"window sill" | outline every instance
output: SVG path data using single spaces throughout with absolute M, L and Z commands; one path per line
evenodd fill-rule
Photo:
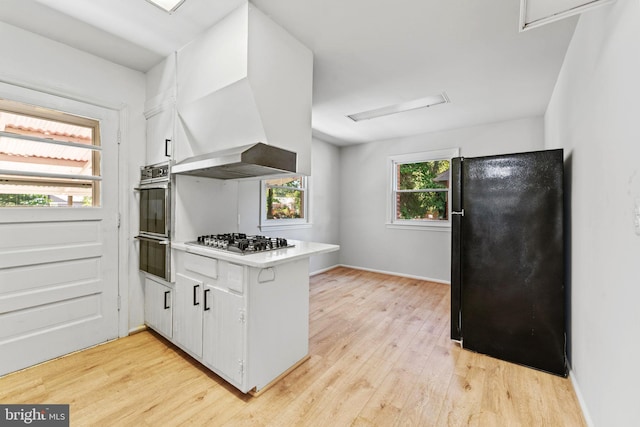
M 444 224 L 434 223 L 386 223 L 386 227 L 390 229 L 419 230 L 430 231 L 447 232 L 451 232 L 451 224 L 448 222 Z
M 262 231 L 279 231 L 297 229 L 304 229 L 313 227 L 311 223 L 295 223 L 293 224 L 261 224 L 258 228 Z

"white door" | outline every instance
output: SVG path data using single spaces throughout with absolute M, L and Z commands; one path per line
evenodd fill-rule
M 99 120 L 101 148 L 100 173 L 102 177 L 99 207 L 56 208 L 0 207 L 0 375 L 23 368 L 118 337 L 118 139 L 119 116 L 117 111 L 0 83 L 0 97 Z

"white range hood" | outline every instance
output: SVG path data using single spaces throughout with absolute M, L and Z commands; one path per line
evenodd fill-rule
M 258 177 L 270 175 L 296 172 L 296 153 L 273 146 L 258 143 L 205 154 L 189 158 L 171 167 L 171 173 L 221 179 L 236 179 L 252 177 Z
M 178 85 L 177 90 L 177 128 L 178 150 L 176 157 L 179 163 L 172 170 L 176 173 L 182 173 L 184 165 L 204 164 L 203 159 L 221 158 L 216 152 L 251 147 L 261 147 L 273 159 L 282 148 L 283 162 L 288 165 L 280 171 L 310 174 L 312 66 L 312 54 L 308 49 L 252 5 L 246 3 L 226 17 L 199 38 L 178 51 L 177 60 Z M 290 159 L 284 152 L 297 153 L 297 165 L 293 170 L 289 167 Z M 259 167 L 246 167 L 247 173 L 263 173 L 269 169 Z M 201 176 L 211 176 L 219 173 L 211 171 Z M 263 146 L 273 146 L 276 150 L 266 150 Z

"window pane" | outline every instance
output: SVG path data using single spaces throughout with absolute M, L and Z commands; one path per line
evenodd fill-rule
M 66 207 L 70 206 L 79 207 L 93 206 L 94 189 L 99 183 L 90 180 L 16 176 L 6 175 L 0 175 L 0 206 L 4 207 L 15 206 L 37 206 Z
M 427 189 L 448 188 L 449 174 L 449 160 L 437 160 L 425 162 L 397 164 L 397 190 L 412 190 Z
M 5 100 L 0 100 L 0 131 L 6 133 L 0 137 L 0 168 L 5 172 L 0 177 L 0 206 L 78 206 L 99 206 L 100 196 L 100 179 L 83 179 L 83 177 L 100 177 L 101 152 L 92 148 L 98 146 L 98 122 L 90 119 L 74 116 L 64 113 Z M 72 146 L 55 143 L 52 141 L 78 144 L 81 146 Z M 33 138 L 51 140 L 51 143 L 35 140 Z
M 47 195 L 41 194 L 0 194 L 0 207 L 15 206 L 50 206 L 51 201 Z
M 77 207 L 92 206 L 92 200 L 91 196 L 63 195 L 28 194 L 27 194 L 23 193 L 24 194 L 0 194 L 0 207 L 21 207 L 34 206 L 57 207 Z
M 50 174 L 83 175 L 89 176 L 93 175 L 93 162 L 100 160 L 100 152 L 87 148 L 50 144 L 42 142 L 6 137 L 0 137 L 0 169 L 16 171 Z
M 0 130 L 18 135 L 22 135 L 67 142 L 90 145 L 94 145 L 93 128 L 89 127 L 62 122 L 54 120 L 36 117 L 20 114 L 0 110 Z
M 448 220 L 448 192 L 444 191 L 432 192 L 417 192 L 397 193 L 397 200 L 396 219 L 409 220 L 415 219 L 434 220 Z
M 283 178 L 273 179 L 266 180 L 266 184 L 269 188 L 269 186 L 285 187 L 296 188 L 303 188 L 303 177 L 299 176 L 292 177 L 287 177 Z
M 266 206 L 267 219 L 304 218 L 304 191 L 300 190 L 292 189 L 277 188 L 267 187 Z

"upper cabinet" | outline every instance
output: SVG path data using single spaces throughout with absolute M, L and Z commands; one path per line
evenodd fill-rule
M 146 129 L 146 164 L 150 165 L 165 162 L 171 159 L 173 155 L 175 129 L 176 79 L 176 57 L 174 53 L 146 73 L 146 101 L 145 105 Z
M 146 151 L 146 164 L 149 165 L 165 162 L 171 160 L 173 151 L 175 110 L 176 108 L 172 107 L 167 109 L 158 111 L 153 114 L 148 116 L 146 122 L 146 138 L 147 142 Z
M 260 142 L 290 150 L 297 154 L 297 173 L 311 174 L 311 114 L 313 57 L 311 51 L 251 4 L 245 3 L 195 40 L 177 52 L 177 109 L 174 159 L 180 161 L 189 157 Z

